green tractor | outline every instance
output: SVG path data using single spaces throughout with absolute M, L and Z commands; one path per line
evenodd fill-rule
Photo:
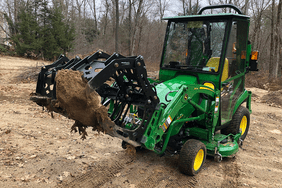
M 200 10 L 198 15 L 181 16 L 163 19 L 168 21 L 160 67 L 158 80 L 148 78 L 146 68 L 142 56 L 126 57 L 116 53 L 112 55 L 99 51 L 83 59 L 77 58 L 70 60 L 63 55 L 51 65 L 43 67 L 39 75 L 36 91 L 38 95 L 37 99 L 56 99 L 55 83 L 54 79 L 58 70 L 63 69 L 80 70 L 88 81 L 88 86 L 96 91 L 102 98 L 102 104 L 108 108 L 109 119 L 100 124 L 108 135 L 123 139 L 123 147 L 129 144 L 151 150 L 160 155 L 167 153 L 179 154 L 179 168 L 182 173 L 190 175 L 195 175 L 201 170 L 207 155 L 213 156 L 216 162 L 220 162 L 223 157 L 230 157 L 237 153 L 247 135 L 250 123 L 251 103 L 251 92 L 245 89 L 245 74 L 251 71 L 257 71 L 257 62 L 258 52 L 252 51 L 248 38 L 250 18 L 242 14 L 238 8 L 232 5 L 217 5 L 215 6 L 207 6 Z M 200 14 L 205 10 L 216 8 L 233 8 L 238 14 L 229 13 L 204 15 Z M 116 80 L 112 85 L 105 82 L 110 78 Z M 96 72 L 96 68 L 102 71 Z

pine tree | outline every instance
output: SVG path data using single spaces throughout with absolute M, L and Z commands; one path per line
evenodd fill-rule
M 21 56 L 26 55 L 29 57 L 36 55 L 40 53 L 41 46 L 41 42 L 39 37 L 38 39 L 38 34 L 40 30 L 40 27 L 32 11 L 33 6 L 27 5 L 25 9 L 22 8 L 19 13 L 18 16 L 18 23 L 15 24 L 15 28 L 16 32 L 15 33 L 12 37 L 11 40 L 14 42 L 15 46 L 16 53 Z
M 61 7 L 56 4 L 55 5 L 50 18 L 51 23 L 50 27 L 51 27 L 54 39 L 56 42 L 59 50 L 57 54 L 55 55 L 58 55 L 63 52 L 65 55 L 66 53 L 66 52 L 70 51 L 73 45 L 73 42 L 75 38 L 75 30 L 73 25 L 71 24 L 67 24 L 67 21 L 64 22 L 64 18 L 62 14 Z
M 66 54 L 66 52 L 70 51 L 72 47 L 75 36 L 74 26 L 70 24 L 65 23 L 64 17 L 61 10 L 60 6 L 56 4 L 52 7 L 48 6 L 48 0 L 36 0 L 31 3 L 27 3 L 23 5 L 18 14 L 17 22 L 13 23 L 10 19 L 8 22 L 10 28 L 13 32 L 11 39 L 14 45 L 16 53 L 21 56 L 36 57 L 40 56 L 45 59 L 52 60 L 56 58 L 62 53 Z
M 86 41 L 91 44 L 92 43 L 93 43 L 99 34 L 99 32 L 95 27 L 95 21 L 96 20 L 89 18 L 85 20 L 85 25 L 83 30 L 85 37 Z
M 41 28 L 40 37 L 42 41 L 42 47 L 41 49 L 42 55 L 45 59 L 52 60 L 56 58 L 60 53 L 59 47 L 54 37 L 54 33 L 52 32 L 51 23 L 52 11 L 48 6 L 48 2 L 44 0 L 40 3 L 40 12 L 39 19 L 41 24 Z

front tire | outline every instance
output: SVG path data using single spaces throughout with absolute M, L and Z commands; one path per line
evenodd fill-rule
M 232 134 L 238 134 L 240 131 L 241 129 L 241 138 L 243 141 L 246 137 L 248 133 L 250 122 L 250 114 L 248 109 L 244 107 L 240 106 L 237 110 L 233 116 L 232 120 L 229 126 L 224 129 L 221 130 L 221 133 L 226 135 L 231 133 Z
M 123 140 L 122 143 L 122 145 L 121 145 L 123 149 L 127 149 L 128 145 L 131 145 Z M 143 147 L 139 146 L 134 148 L 136 149 L 136 152 L 142 151 L 145 149 Z
M 196 175 L 201 169 L 205 161 L 207 150 L 206 152 L 206 147 L 203 143 L 199 141 L 194 139 L 189 139 L 191 140 L 186 141 L 181 150 L 179 156 L 179 170 L 184 174 L 192 176 Z

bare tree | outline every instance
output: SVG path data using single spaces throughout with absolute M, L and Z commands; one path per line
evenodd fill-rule
M 129 4 L 128 7 L 129 5 L 128 20 L 128 34 L 129 32 L 128 37 L 127 41 L 128 39 L 128 55 L 131 55 L 131 47 L 132 31 L 132 7 L 133 5 L 132 0 L 129 0 Z
M 75 8 L 77 9 L 78 13 L 79 21 L 81 21 L 82 13 L 82 7 L 81 9 L 83 2 L 84 1 L 76 0 L 76 4 Z
M 119 45 L 118 40 L 118 36 L 119 32 L 118 34 L 119 26 L 119 0 L 115 0 L 116 12 L 116 20 L 115 35 L 115 50 L 116 52 L 120 51 L 118 49 L 118 43 Z
M 94 18 L 94 23 L 96 32 L 98 30 L 97 17 L 96 4 L 96 0 L 87 0 L 87 2 Z
M 249 5 L 249 1 L 251 0 L 245 0 L 244 13 L 246 15 L 248 15 Z
M 279 0 L 279 2 L 278 7 L 276 20 L 277 20 L 275 31 L 274 37 L 275 39 L 275 48 L 276 60 L 274 66 L 274 70 L 275 74 L 274 77 L 277 78 L 278 74 L 278 69 L 281 56 L 280 57 L 281 49 L 281 35 L 280 30 L 281 16 L 281 12 L 282 0 Z
M 220 4 L 232 4 L 236 6 L 240 9 L 246 14 L 248 14 L 249 5 L 249 1 L 251 0 L 208 0 L 209 5 Z M 220 10 L 220 12 L 224 12 L 226 13 L 228 12 L 231 13 L 235 11 L 230 8 L 223 8 L 224 9 Z M 211 11 L 212 13 L 212 10 Z
M 185 15 L 188 15 L 197 14 L 198 11 L 200 6 L 200 0 L 180 0 L 180 1 L 182 5 L 183 13 L 181 14 Z
M 109 0 L 105 0 L 104 3 L 105 8 L 104 19 L 103 34 L 104 35 L 106 35 L 106 33 L 108 25 L 108 20 L 109 14 L 110 4 Z
M 65 20 L 74 24 L 76 28 L 76 44 L 73 54 L 79 53 L 84 54 L 95 49 L 101 48 L 109 52 L 115 51 L 120 52 L 125 52 L 129 55 L 136 55 L 140 53 L 153 62 L 159 59 L 161 54 L 164 34 L 167 22 L 161 21 L 173 0 L 125 0 L 121 1 L 115 0 L 105 0 L 101 1 L 93 0 L 46 0 L 52 5 L 59 4 L 65 17 Z M 260 51 L 260 60 L 262 68 L 266 69 L 270 68 L 271 75 L 277 76 L 277 72 L 280 61 L 282 42 L 281 38 L 282 34 L 281 25 L 281 0 L 208 0 L 209 5 L 220 4 L 233 4 L 237 6 L 246 14 L 251 15 L 250 28 L 250 38 L 253 48 Z M 14 22 L 16 21 L 20 7 L 24 3 L 32 0 L 2 0 L 0 3 L 0 9 Z M 200 7 L 203 1 L 199 0 L 177 0 L 181 5 L 179 12 L 182 15 L 196 14 Z M 93 41 L 88 43 L 84 42 L 91 29 L 95 32 Z M 213 13 L 222 12 L 235 12 L 231 9 L 227 8 L 225 9 L 217 9 L 204 11 Z M 270 59 L 273 63 L 268 68 Z M 86 24 L 91 22 L 93 25 Z M 5 29 L 1 26 L 0 30 Z
M 252 26 L 251 29 L 252 29 L 250 37 L 251 42 L 257 46 L 255 46 L 258 50 L 260 47 L 259 43 L 260 35 L 260 30 L 262 23 L 262 18 L 266 10 L 270 3 L 270 0 L 261 0 L 259 1 L 255 0 L 251 0 L 250 3 L 250 8 L 252 12 L 252 18 L 251 22 Z
M 269 80 L 270 80 L 276 77 L 276 74 L 274 66 L 274 16 L 275 4 L 275 0 L 272 0 L 271 13 L 271 32 L 270 36 L 271 36 L 270 48 L 270 52 L 269 65 L 270 65 L 269 70 Z
M 158 0 L 157 5 L 158 10 L 160 17 L 160 21 L 162 21 L 162 19 L 164 16 L 164 14 L 167 9 L 169 5 L 170 0 Z
M 132 43 L 131 47 L 132 45 L 131 54 L 129 55 L 133 55 L 134 53 L 136 43 L 137 33 L 137 29 L 139 25 L 139 20 L 141 16 L 141 13 L 143 5 L 143 0 L 140 0 L 138 4 L 136 14 L 135 12 L 134 23 L 133 34 L 132 39 Z

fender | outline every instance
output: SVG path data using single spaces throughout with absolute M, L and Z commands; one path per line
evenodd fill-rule
M 250 113 L 252 113 L 251 106 L 251 98 L 252 92 L 250 91 L 244 90 L 242 94 L 239 97 L 234 107 L 233 114 L 231 115 L 234 115 L 238 108 L 243 102 L 247 102 L 247 105 L 246 106 Z

